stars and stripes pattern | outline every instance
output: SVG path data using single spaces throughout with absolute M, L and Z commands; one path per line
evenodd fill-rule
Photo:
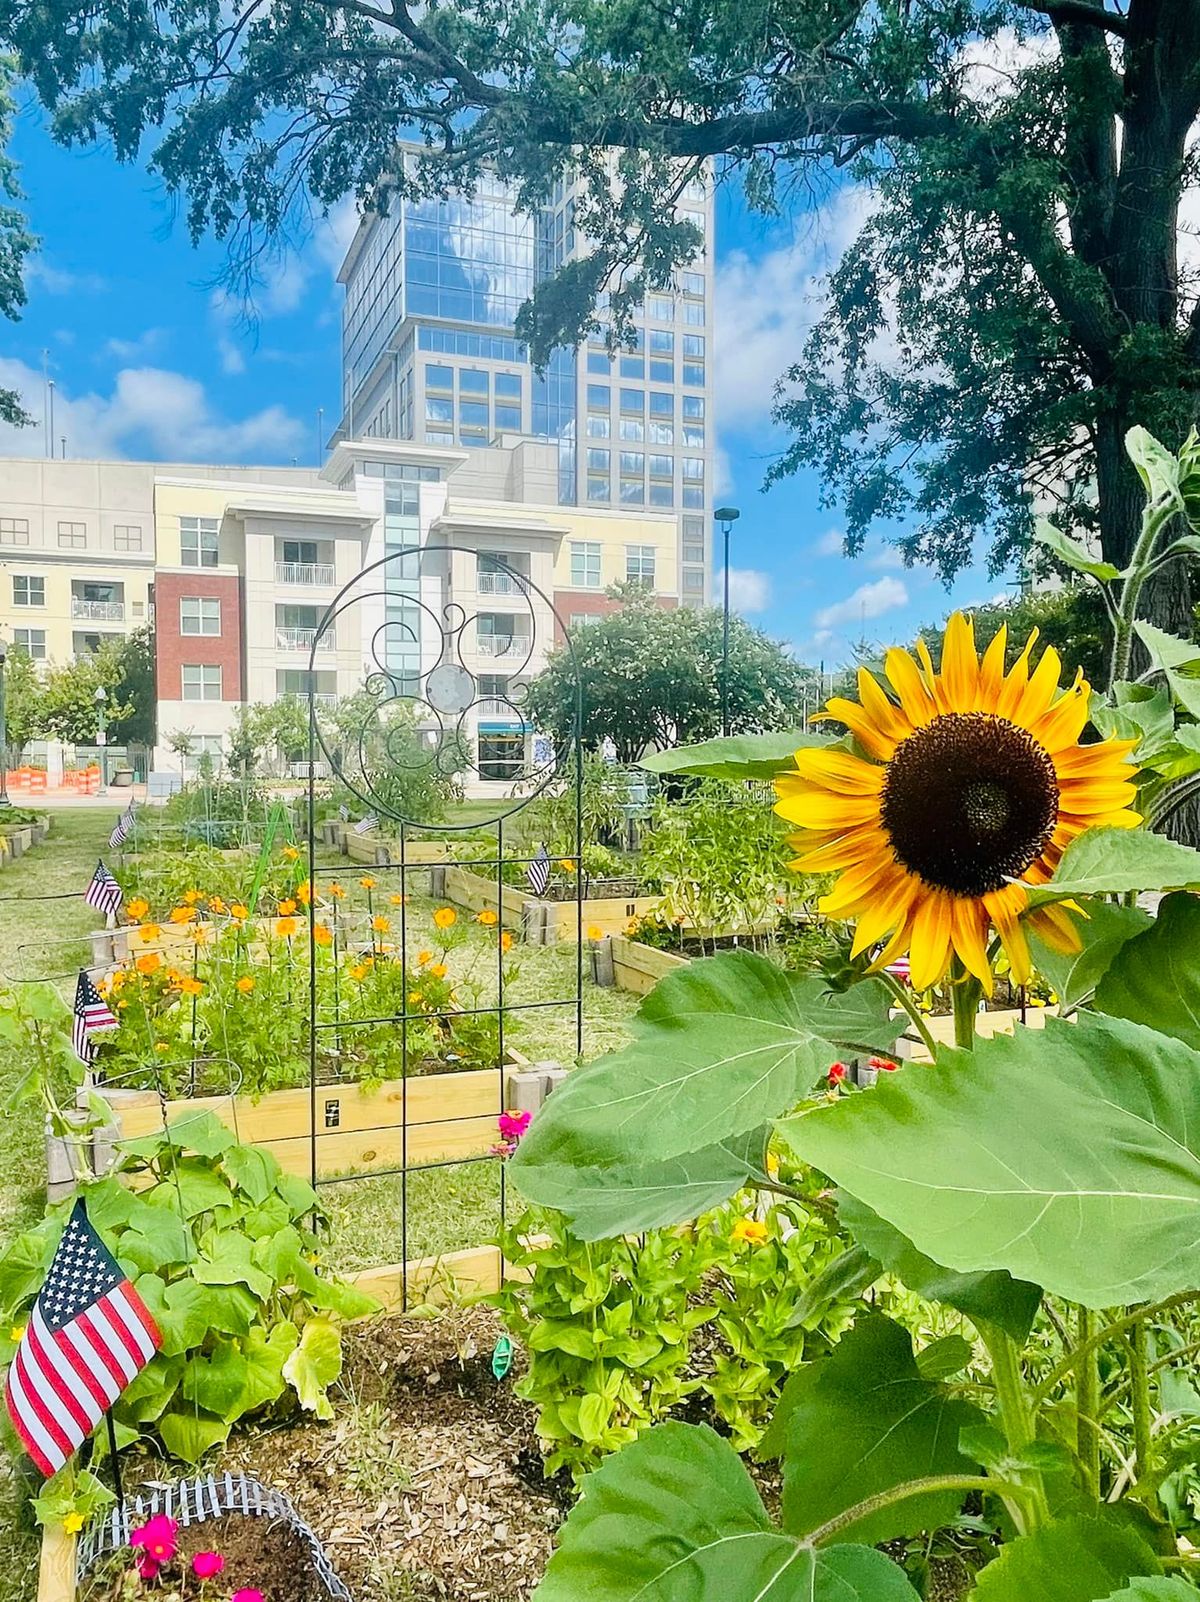
M 97 989 L 86 970 L 81 970 L 78 979 L 73 1009 L 72 1032 L 72 1045 L 81 1061 L 89 1065 L 95 1060 L 96 1048 L 90 1037 L 92 1033 L 118 1027 L 119 1021 Z
M 357 835 L 364 835 L 377 827 L 379 819 L 377 814 L 370 813 L 354 825 L 353 832 Z
M 114 915 L 122 904 L 123 893 L 118 882 L 105 866 L 102 860 L 98 860 L 94 874 L 84 894 L 85 902 L 108 917 Z
M 887 965 L 884 971 L 902 983 L 909 984 L 911 977 L 911 970 L 910 959 L 906 956 L 902 956 L 895 961 Z
M 550 878 L 550 861 L 548 852 L 544 842 L 527 866 L 527 880 L 534 895 L 538 897 L 544 896 L 548 887 Z
M 153 1356 L 161 1342 L 160 1332 L 147 1308 L 89 1222 L 82 1197 L 74 1207 L 7 1374 L 5 1389 L 7 1410 L 21 1442 L 40 1472 L 48 1477 L 64 1465 Z
M 349 808 L 344 802 L 338 806 L 338 816 L 340 821 L 344 823 L 348 822 L 350 817 Z
M 121 846 L 135 825 L 135 807 L 132 799 L 124 812 L 120 815 L 110 835 L 109 842 L 110 848 L 117 848 Z

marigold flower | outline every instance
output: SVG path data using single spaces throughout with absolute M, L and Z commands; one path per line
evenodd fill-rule
M 9 1333 L 10 1340 L 18 1344 L 24 1337 L 26 1330 L 26 1326 L 21 1324 L 11 1326 Z
M 199 996 L 203 994 L 205 986 L 201 980 L 191 976 L 182 979 L 179 986 L 182 993 L 191 996 Z
M 760 1220 L 740 1218 L 733 1225 L 730 1232 L 730 1239 L 735 1243 L 759 1246 L 767 1241 L 769 1233 L 767 1225 Z
M 477 921 L 482 925 L 486 927 L 494 926 L 498 921 L 498 914 L 493 910 L 489 908 L 484 908 L 477 916 Z
M 118 1010 L 125 1010 L 128 1006 L 128 1000 L 122 999 L 117 1001 L 116 1006 Z
M 219 895 L 215 895 L 209 898 L 208 904 L 211 911 L 218 914 L 224 914 L 227 910 L 226 903 Z
M 365 875 L 360 878 L 359 882 L 362 888 L 367 890 L 371 890 L 375 888 L 377 884 L 377 880 L 373 877 L 369 875 Z
M 408 898 L 406 895 L 399 893 L 394 893 L 389 898 L 391 905 L 400 906 L 407 904 Z
M 444 979 L 447 975 L 448 971 L 447 964 L 438 962 L 429 968 L 429 974 L 434 978 L 439 980 Z
M 201 1552 L 195 1554 L 192 1559 L 192 1569 L 197 1578 L 203 1581 L 219 1575 L 225 1569 L 225 1559 L 221 1554 L 214 1552 Z
M 130 1536 L 130 1545 L 157 1564 L 170 1562 L 176 1554 L 177 1546 L 178 1524 L 164 1513 L 152 1517 Z
M 327 947 L 332 944 L 333 937 L 332 932 L 326 924 L 315 923 L 312 930 L 313 939 L 316 945 Z
M 184 905 L 178 905 L 170 912 L 170 922 L 174 924 L 185 924 L 194 920 L 196 916 L 195 907 Z
M 294 914 L 297 910 L 297 904 L 295 900 L 290 898 L 285 898 L 278 903 L 278 911 L 281 916 L 288 916 Z
M 370 969 L 370 965 L 365 962 L 360 962 L 352 966 L 349 971 L 350 977 L 357 981 L 362 981 L 367 975 Z
M 421 949 L 417 955 L 417 961 L 419 965 L 428 965 L 433 959 L 433 953 L 426 949 Z
M 413 992 L 409 994 L 408 999 L 410 1006 L 420 1006 L 423 1001 L 423 995 L 419 992 Z
M 240 921 L 246 919 L 249 915 L 248 908 L 243 904 L 239 902 L 235 902 L 230 905 L 229 910 L 230 916 L 236 920 Z
M 381 915 L 377 915 L 373 917 L 371 926 L 374 931 L 381 934 L 389 932 L 391 927 L 391 922 L 388 917 Z
M 275 923 L 275 934 L 281 938 L 287 938 L 296 934 L 299 926 L 297 918 L 291 916 L 280 916 Z
M 169 1046 L 167 1042 L 163 1041 L 157 1041 L 155 1044 L 155 1051 L 161 1054 L 165 1053 L 169 1051 Z
M 586 935 L 587 939 L 591 941 L 601 940 L 604 936 L 603 931 L 598 925 L 591 925 L 587 927 Z
M 295 895 L 300 904 L 307 907 L 311 903 L 312 895 L 310 882 L 306 879 L 296 886 Z
M 152 975 L 162 966 L 162 955 L 157 952 L 148 952 L 138 956 L 135 961 L 135 967 L 141 975 Z
M 126 906 L 126 916 L 133 921 L 140 921 L 149 913 L 149 903 L 143 896 L 136 896 L 129 901 Z
M 435 910 L 433 914 L 433 921 L 436 927 L 443 930 L 451 927 L 457 922 L 457 913 L 452 907 L 442 907 Z
M 201 892 L 195 888 L 190 888 L 183 893 L 181 898 L 182 902 L 189 906 L 195 906 L 201 898 Z
M 298 848 L 293 845 L 289 844 L 282 847 L 282 855 L 286 860 L 293 861 L 297 860 L 301 854 Z
M 501 933 L 500 940 L 501 950 L 506 953 L 511 949 L 513 942 L 513 935 L 506 930 Z
M 561 859 L 559 864 L 562 869 L 567 872 L 573 872 L 575 868 L 575 863 L 570 859 Z
M 345 890 L 338 882 L 332 881 L 326 888 L 326 892 L 328 896 L 334 899 L 342 899 L 345 895 Z
M 122 968 L 118 968 L 111 976 L 111 986 L 114 991 L 119 989 L 125 984 L 127 977 L 126 971 Z
M 161 927 L 154 923 L 145 923 L 140 927 L 138 932 L 140 940 L 144 943 L 149 943 L 161 937 Z
M 251 975 L 242 975 L 236 982 L 236 989 L 243 994 L 248 994 L 255 989 L 256 981 Z

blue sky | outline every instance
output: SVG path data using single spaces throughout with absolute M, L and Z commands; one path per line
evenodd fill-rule
M 355 219 L 349 204 L 316 225 L 308 242 L 267 265 L 251 323 L 219 289 L 224 246 L 210 238 L 193 248 L 161 185 L 139 168 L 119 166 L 103 148 L 66 152 L 47 138 L 36 104 L 26 103 L 17 123 L 13 152 L 21 165 L 31 227 L 43 242 L 28 271 L 28 304 L 21 322 L 3 327 L 0 383 L 20 390 L 37 419 L 43 416 L 43 352 L 55 385 L 55 449 L 71 455 L 262 463 L 318 460 L 318 407 L 328 430 L 339 414 L 339 289 L 334 274 Z M 717 406 L 722 475 L 718 496 L 741 507 L 731 567 L 735 605 L 807 660 L 840 664 L 863 631 L 874 641 L 903 640 L 921 623 L 940 619 L 951 602 L 979 602 L 1003 587 L 979 571 L 964 574 L 949 597 L 929 571 L 905 570 L 882 542 L 853 562 L 842 558 L 837 513 L 820 507 L 817 477 L 805 473 L 762 494 L 762 478 L 783 441 L 770 422 L 770 398 L 777 374 L 798 354 L 819 305 L 820 276 L 853 231 L 857 196 L 838 193 L 824 209 L 770 222 L 747 216 L 736 188 L 725 186 L 718 195 Z M 0 428 L 0 454 L 44 454 L 41 424 L 26 431 Z

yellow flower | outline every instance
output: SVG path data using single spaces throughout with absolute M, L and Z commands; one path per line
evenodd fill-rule
M 382 915 L 377 915 L 373 917 L 371 927 L 377 933 L 383 934 L 389 932 L 391 925 L 390 919 Z
M 370 968 L 370 964 L 366 962 L 361 962 L 350 967 L 350 976 L 357 981 L 362 981 L 367 975 Z
M 436 963 L 429 968 L 429 974 L 434 978 L 440 980 L 446 977 L 448 970 L 446 964 L 442 963 Z
M 209 898 L 208 904 L 211 911 L 218 914 L 224 914 L 227 910 L 226 904 L 219 895 L 215 895 Z
M 400 893 L 396 893 L 389 897 L 390 903 L 395 906 L 401 906 L 407 903 L 407 896 Z
M 230 916 L 236 920 L 241 921 L 246 919 L 249 915 L 248 908 L 243 904 L 239 902 L 235 902 L 230 905 L 229 910 Z
M 195 907 L 184 905 L 178 905 L 169 913 L 170 921 L 175 924 L 185 924 L 194 920 L 196 916 Z
M 117 1010 L 125 1010 L 128 1006 L 128 1000 L 122 999 L 116 1002 Z
M 362 888 L 367 890 L 371 890 L 375 888 L 377 884 L 376 879 L 370 875 L 366 875 L 361 877 L 359 882 Z
M 327 886 L 327 894 L 334 899 L 340 899 L 344 897 L 345 891 L 343 887 L 338 882 L 334 881 Z
M 204 983 L 195 977 L 187 976 L 180 981 L 179 988 L 183 994 L 198 997 L 204 993 Z
M 168 1043 L 164 1041 L 157 1041 L 155 1044 L 155 1051 L 159 1053 L 166 1053 L 169 1049 Z
M 602 929 L 596 925 L 591 925 L 587 928 L 586 935 L 587 939 L 593 941 L 599 940 L 604 937 Z
M 457 920 L 457 913 L 452 907 L 442 907 L 435 910 L 433 914 L 433 921 L 436 927 L 443 930 L 452 927 Z
M 418 952 L 417 957 L 418 964 L 423 966 L 429 963 L 433 960 L 433 952 L 424 949 Z
M 297 905 L 296 901 L 290 898 L 285 898 L 278 903 L 278 911 L 280 915 L 287 916 L 295 913 L 297 909 Z
M 152 923 L 145 923 L 138 929 L 139 937 L 143 943 L 149 943 L 160 938 L 162 930 L 159 925 Z
M 256 981 L 251 975 L 242 975 L 236 982 L 236 989 L 243 994 L 249 994 L 255 987 Z
M 314 942 L 319 946 L 327 947 L 331 945 L 333 937 L 330 928 L 324 924 L 316 923 L 312 931 Z
M 149 903 L 144 897 L 136 896 L 128 902 L 125 910 L 128 918 L 133 921 L 139 921 L 149 913 Z
M 857 921 L 854 956 L 885 942 L 873 965 L 877 970 L 908 951 L 913 987 L 922 992 L 941 981 L 955 956 L 990 995 L 993 979 L 987 953 L 989 928 L 997 930 L 1017 984 L 1029 983 L 1031 968 L 1025 922 L 1056 950 L 1078 951 L 1080 943 L 1070 911 L 1057 904 L 1029 910 L 1027 888 L 1050 880 L 1067 844 L 1094 826 L 1136 827 L 1131 740 L 1080 744 L 1089 716 L 1090 688 L 1080 675 L 1060 693 L 1060 657 L 1049 647 L 1032 668 L 1035 630 L 1010 671 L 1005 673 L 1006 630 L 1002 628 L 979 660 L 970 621 L 958 613 L 948 622 L 939 673 L 922 641 L 915 646 L 919 663 L 906 650 L 889 649 L 884 666 L 892 697 L 866 668 L 858 671 L 859 701 L 831 699 L 825 715 L 846 725 L 859 749 L 811 748 L 795 753 L 795 769 L 777 778 L 777 813 L 805 831 L 791 840 L 799 854 L 792 866 L 805 873 L 836 872 L 840 878 L 819 905 L 827 917 Z
M 63 1521 L 63 1531 L 68 1534 L 76 1534 L 84 1527 L 85 1521 L 83 1515 L 76 1511 L 72 1510 L 65 1515 Z
M 733 1224 L 729 1236 L 734 1243 L 759 1246 L 767 1241 L 769 1232 L 766 1224 L 758 1220 L 741 1218 Z
M 296 935 L 299 925 L 298 920 L 291 916 L 282 916 L 275 921 L 275 934 L 281 938 L 287 938 Z
M 506 930 L 501 932 L 500 941 L 501 948 L 503 952 L 507 952 L 511 949 L 513 942 L 513 935 Z
M 574 862 L 569 859 L 561 859 L 559 864 L 562 869 L 569 873 L 574 871 L 575 867 Z
M 22 1324 L 16 1324 L 11 1327 L 9 1334 L 11 1342 L 19 1343 L 23 1338 L 26 1331 L 26 1326 Z
M 311 889 L 310 882 L 306 879 L 297 886 L 295 892 L 296 898 L 302 905 L 307 907 L 311 901 Z
M 484 908 L 477 916 L 477 921 L 482 925 L 486 927 L 494 926 L 498 921 L 498 914 L 493 910 L 489 908 Z
M 423 999 L 421 992 L 413 992 L 409 994 L 408 999 L 410 1006 L 421 1006 Z
M 194 906 L 201 900 L 201 893 L 196 889 L 192 888 L 185 891 L 181 899 L 183 903 L 189 906 Z
M 289 844 L 282 847 L 282 855 L 286 860 L 295 861 L 299 858 L 301 854 L 298 848 L 293 845 Z
M 149 952 L 138 956 L 135 961 L 135 966 L 138 972 L 144 975 L 153 975 L 162 964 L 162 956 L 157 952 Z
M 111 987 L 114 991 L 118 990 L 125 984 L 127 976 L 124 969 L 116 969 L 111 977 Z

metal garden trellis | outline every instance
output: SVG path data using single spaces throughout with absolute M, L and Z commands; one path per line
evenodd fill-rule
M 403 1011 L 384 1017 L 332 1022 L 319 1018 L 315 917 L 309 917 L 309 1115 L 310 1179 L 314 1187 L 362 1178 L 399 1178 L 401 1307 L 407 1306 L 409 1249 L 408 1075 L 409 1008 L 408 885 L 421 866 L 408 860 L 412 832 L 452 837 L 485 828 L 495 831 L 495 853 L 462 865 L 494 872 L 497 899 L 495 1006 L 463 1009 L 477 1015 L 494 1014 L 497 1024 L 496 1115 L 505 1111 L 505 1023 L 510 1014 L 573 1008 L 576 1055 L 583 1046 L 582 693 L 576 673 L 574 726 L 568 750 L 544 751 L 542 761 L 521 778 L 521 793 L 498 799 L 494 816 L 459 823 L 404 815 L 384 779 L 400 769 L 402 753 L 410 769 L 423 765 L 442 778 L 479 770 L 478 752 L 472 761 L 468 714 L 488 703 L 493 715 L 499 702 L 524 728 L 523 679 L 539 643 L 539 625 L 558 631 L 574 664 L 570 634 L 545 591 L 498 556 L 491 556 L 491 570 L 505 579 L 510 608 L 525 604 L 527 629 L 514 629 L 500 655 L 513 658 L 516 668 L 502 695 L 484 694 L 464 659 L 464 637 L 480 614 L 444 597 L 454 555 L 476 560 L 477 550 L 440 544 L 394 549 L 347 582 L 329 605 L 314 632 L 308 660 L 308 872 L 312 906 L 317 902 L 316 820 L 318 752 L 325 759 L 327 775 L 359 800 L 365 813 L 397 825 L 399 860 L 376 871 L 395 875 L 399 886 L 399 953 Z M 505 855 L 506 825 L 557 780 L 574 784 L 573 850 L 576 954 L 574 993 L 550 1000 L 510 1001 L 506 994 L 502 906 L 504 866 L 530 863 L 533 855 Z M 322 1132 L 320 1065 L 322 1035 L 329 1030 L 388 1026 L 400 1029 L 403 1072 L 400 1108 L 401 1148 L 400 1167 L 344 1176 L 321 1174 L 318 1153 Z M 369 621 L 370 654 L 361 686 L 372 699 L 354 739 L 335 742 L 323 727 L 315 691 L 318 652 L 339 623 L 353 618 L 357 638 L 366 635 L 361 612 L 369 607 L 378 617 Z M 424 733 L 419 762 L 388 733 L 388 710 L 411 708 Z M 424 1170 L 499 1160 L 493 1156 L 471 1156 L 421 1165 Z M 506 1218 L 505 1178 L 502 1164 L 499 1179 L 499 1223 Z M 426 579 L 438 584 L 437 605 L 423 594 Z

